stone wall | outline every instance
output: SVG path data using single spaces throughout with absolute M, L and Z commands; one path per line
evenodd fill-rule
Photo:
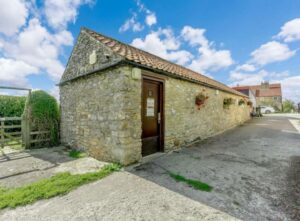
M 67 81 L 74 78 L 82 76 L 90 72 L 106 67 L 108 67 L 122 60 L 123 58 L 117 55 L 98 41 L 96 40 L 88 34 L 86 32 L 84 29 L 82 29 L 73 50 L 68 62 L 66 69 L 61 79 L 61 82 Z M 96 61 L 94 64 L 90 64 L 89 61 L 90 55 L 94 52 L 96 55 Z
M 61 116 L 61 138 L 62 142 L 69 145 L 74 148 L 84 149 L 92 156 L 100 160 L 118 162 L 126 165 L 141 160 L 141 135 L 142 131 L 141 116 L 141 93 L 142 82 L 140 69 L 134 68 L 130 66 L 119 66 L 77 79 L 61 85 L 60 90 Z M 181 147 L 193 141 L 206 138 L 240 124 L 249 119 L 249 105 L 238 106 L 237 102 L 241 97 L 182 80 L 166 77 L 165 80 L 165 151 L 173 150 Z M 195 96 L 201 92 L 209 96 L 206 105 L 199 110 L 195 105 Z M 223 109 L 223 99 L 228 97 L 236 99 L 235 104 L 231 105 L 229 109 Z
M 250 118 L 250 108 L 247 104 L 239 106 L 238 101 L 241 97 L 192 83 L 182 80 L 168 78 L 165 83 L 165 151 L 173 150 L 193 141 L 206 138 L 243 123 Z M 204 107 L 201 107 L 199 111 L 195 104 L 195 98 L 200 91 L 209 97 Z M 223 108 L 223 98 L 234 98 L 236 102 L 227 109 Z
M 90 155 L 98 159 L 106 161 L 119 162 L 123 164 L 128 164 L 137 161 L 141 158 L 141 118 L 140 114 L 141 104 L 141 81 L 138 79 L 134 81 L 131 77 L 131 68 L 127 67 L 115 67 L 114 69 L 108 70 L 81 78 L 65 84 L 60 87 L 61 121 L 61 137 L 62 143 L 67 144 L 74 148 L 83 149 L 87 151 Z

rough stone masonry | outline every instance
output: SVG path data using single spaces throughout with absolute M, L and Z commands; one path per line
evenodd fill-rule
M 89 34 L 86 29 L 82 29 L 60 83 L 61 127 L 61 142 L 74 148 L 86 150 L 92 156 L 100 160 L 118 162 L 126 165 L 141 160 L 141 135 L 142 131 L 141 110 L 142 75 L 149 74 L 161 77 L 165 80 L 165 118 L 164 151 L 170 151 L 180 148 L 193 141 L 209 137 L 240 124 L 249 119 L 250 108 L 247 104 L 239 105 L 238 100 L 246 98 L 239 94 L 219 89 L 183 79 L 177 78 L 144 68 L 133 63 L 126 63 L 121 55 L 116 53 L 105 44 Z M 199 110 L 195 105 L 195 97 L 200 93 L 204 93 L 209 97 L 205 105 Z M 235 102 L 227 109 L 222 107 L 224 98 L 232 98 Z M 94 65 L 90 61 L 90 56 L 93 52 L 97 56 Z

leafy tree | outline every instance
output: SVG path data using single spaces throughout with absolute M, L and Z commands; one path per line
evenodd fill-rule
M 293 101 L 289 100 L 285 100 L 283 103 L 283 112 L 287 113 L 294 112 L 295 110 L 295 103 Z

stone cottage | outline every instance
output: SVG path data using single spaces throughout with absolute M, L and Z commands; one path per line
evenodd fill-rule
M 126 165 L 138 161 L 144 156 L 161 151 L 165 152 L 177 149 L 190 143 L 216 134 L 240 124 L 249 119 L 249 107 L 247 103 L 247 96 L 221 83 L 188 69 L 165 60 L 154 55 L 90 30 L 82 28 L 69 60 L 65 71 L 59 84 L 60 88 L 61 120 L 61 140 L 72 147 L 86 150 L 90 155 L 101 160 L 119 162 Z

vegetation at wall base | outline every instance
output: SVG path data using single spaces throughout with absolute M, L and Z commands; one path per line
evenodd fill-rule
M 87 156 L 88 155 L 84 152 L 76 150 L 72 150 L 69 152 L 69 156 L 73 158 L 82 158 Z
M 211 192 L 213 188 L 209 185 L 200 181 L 196 180 L 194 180 L 186 178 L 185 177 L 178 174 L 172 173 L 170 172 L 169 174 L 172 178 L 178 182 L 183 182 L 191 186 L 195 189 L 208 192 Z
M 121 167 L 117 164 L 112 164 L 105 166 L 97 172 L 88 173 L 84 174 L 77 174 L 73 175 L 69 173 L 60 173 L 53 176 L 49 178 L 38 181 L 23 187 L 14 188 L 10 189 L 0 188 L 0 209 L 7 208 L 15 208 L 15 207 L 33 203 L 39 200 L 46 199 L 59 195 L 63 195 L 66 194 L 80 186 L 103 178 L 109 175 L 115 171 L 119 171 Z

